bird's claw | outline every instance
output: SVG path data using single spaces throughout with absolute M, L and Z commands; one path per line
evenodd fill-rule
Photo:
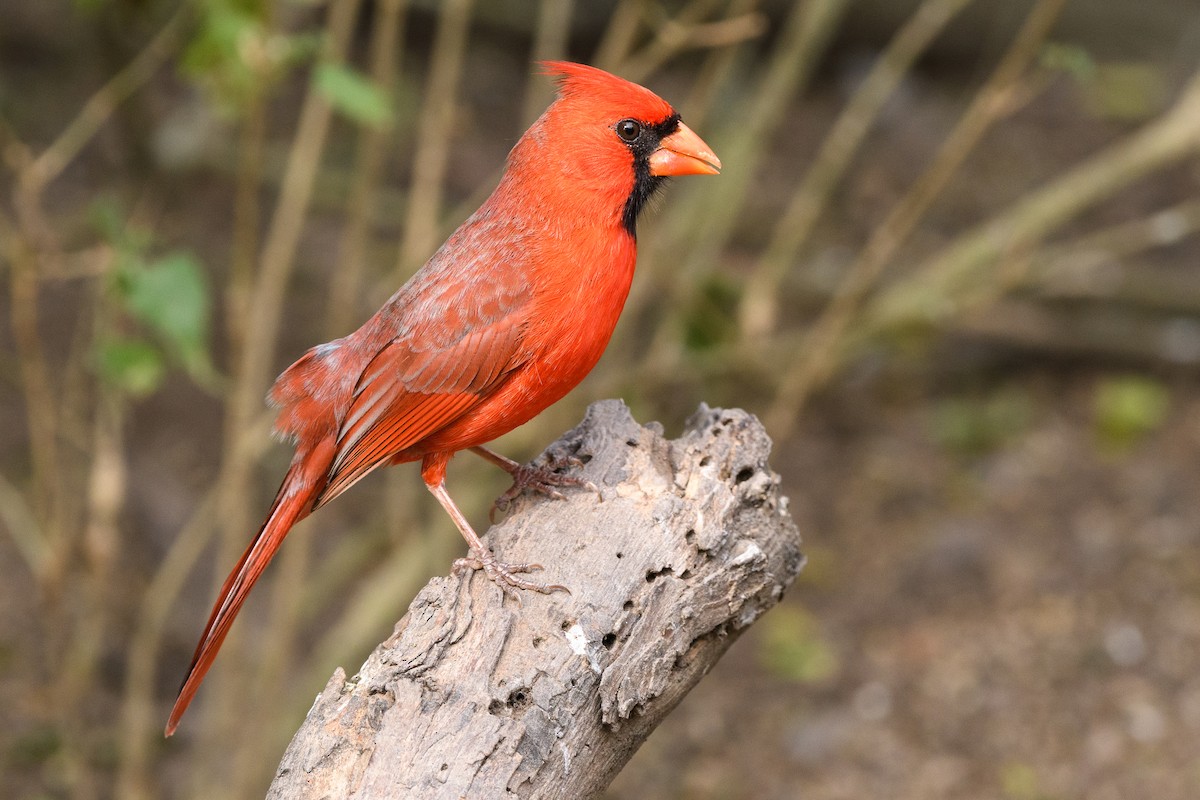
M 499 561 L 490 553 L 479 553 L 472 550 L 468 556 L 456 560 L 453 565 L 453 571 L 457 574 L 464 570 L 483 570 L 490 579 L 507 595 L 521 602 L 517 590 L 535 591 L 544 594 L 550 594 L 556 591 L 563 591 L 570 594 L 570 590 L 561 584 L 549 584 L 533 581 L 520 577 L 519 573 L 526 573 L 543 570 L 542 565 L 535 563 L 527 563 L 511 564 Z
M 497 511 L 501 513 L 507 512 L 513 501 L 528 489 L 535 491 L 557 500 L 565 500 L 566 496 L 555 487 L 574 487 L 585 488 L 595 493 L 602 502 L 603 497 L 598 487 L 592 481 L 555 471 L 562 466 L 582 467 L 585 463 L 574 456 L 550 456 L 546 466 L 539 466 L 531 464 L 519 465 L 510 472 L 513 479 L 512 485 L 496 499 L 489 513 L 489 520 L 494 524 Z

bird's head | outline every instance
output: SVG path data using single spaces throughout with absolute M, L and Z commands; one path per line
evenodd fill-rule
M 557 80 L 559 96 L 521 141 L 513 155 L 519 158 L 536 157 L 560 187 L 580 198 L 600 202 L 609 213 L 618 213 L 621 224 L 633 235 L 638 214 L 655 191 L 671 176 L 718 173 L 722 164 L 709 147 L 681 121 L 679 114 L 664 100 L 643 87 L 590 66 L 558 61 L 542 63 L 545 73 Z M 528 147 L 534 153 L 520 153 Z

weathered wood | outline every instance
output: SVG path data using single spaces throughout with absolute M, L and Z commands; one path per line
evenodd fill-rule
M 679 439 L 667 441 L 657 423 L 639 427 L 619 400 L 593 404 L 582 423 L 549 447 L 546 454 L 584 462 L 572 470 L 599 486 L 604 501 L 588 490 L 567 489 L 567 501 L 527 495 L 487 536 L 498 557 L 510 562 L 539 561 L 547 567 L 537 578 L 567 585 L 572 594 L 523 593 L 518 604 L 482 575 L 434 578 L 418 595 L 391 637 L 379 646 L 353 679 L 336 671 L 283 756 L 269 798 L 588 798 L 604 788 L 662 719 L 706 673 L 742 630 L 777 602 L 803 565 L 798 535 L 767 459 L 771 442 L 756 419 L 741 410 L 698 409 Z

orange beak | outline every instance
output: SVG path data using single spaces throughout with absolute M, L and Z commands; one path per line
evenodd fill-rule
M 649 157 L 650 173 L 655 176 L 673 176 L 707 174 L 712 175 L 719 174 L 721 162 L 705 142 L 680 121 L 677 131 L 661 140 L 659 147 Z

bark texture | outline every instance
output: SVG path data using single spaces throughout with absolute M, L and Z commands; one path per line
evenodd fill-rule
M 599 486 L 603 501 L 588 489 L 566 489 L 567 501 L 526 494 L 487 537 L 501 561 L 543 563 L 536 579 L 567 585 L 572 594 L 523 593 L 519 602 L 507 597 L 481 573 L 433 579 L 415 598 L 408 612 L 352 679 L 336 671 L 288 748 L 269 792 L 269 798 L 589 798 L 602 790 L 665 716 L 715 663 L 741 631 L 780 599 L 803 565 L 799 536 L 767 460 L 771 443 L 758 421 L 744 411 L 699 408 L 679 439 L 667 441 L 657 423 L 639 426 L 619 400 L 593 404 L 582 423 L 549 447 L 543 458 L 583 462 L 569 469 Z

